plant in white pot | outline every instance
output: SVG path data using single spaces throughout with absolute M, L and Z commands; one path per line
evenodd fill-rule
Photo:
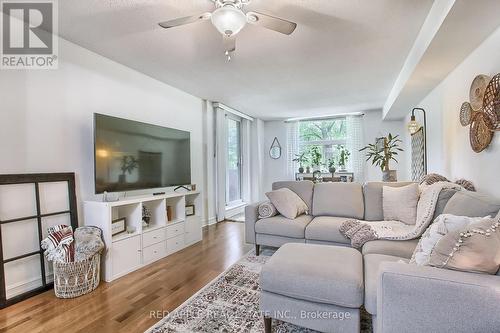
M 366 151 L 367 162 L 371 160 L 372 165 L 378 166 L 381 168 L 383 175 L 383 181 L 388 182 L 393 182 L 397 181 L 397 170 L 390 170 L 390 161 L 392 160 L 398 163 L 396 157 L 398 153 L 403 151 L 403 149 L 399 147 L 402 142 L 399 138 L 399 135 L 393 136 L 390 132 L 387 137 L 379 138 L 375 144 L 370 144 L 359 150 L 362 151 Z
M 346 171 L 346 169 L 347 163 L 351 154 L 347 148 L 344 146 L 342 145 L 338 147 L 339 155 L 339 159 L 338 164 L 341 172 L 342 171 Z
M 309 161 L 311 162 L 313 170 L 320 170 L 322 163 L 322 155 L 319 147 L 317 146 L 312 146 L 309 151 L 310 156 Z

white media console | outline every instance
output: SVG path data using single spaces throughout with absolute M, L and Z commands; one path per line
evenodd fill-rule
M 201 217 L 202 205 L 201 192 L 195 191 L 180 193 L 173 192 L 160 195 L 128 198 L 114 202 L 104 202 L 88 201 L 84 202 L 84 215 L 85 225 L 98 227 L 102 229 L 106 249 L 104 254 L 102 267 L 104 280 L 109 282 L 202 240 L 202 221 Z M 125 218 L 128 231 L 112 236 L 112 221 Z M 151 215 L 149 226 L 144 229 L 142 225 L 142 204 L 149 208 Z M 195 205 L 195 215 L 186 217 L 185 210 L 186 205 Z M 167 206 L 171 211 L 171 219 L 167 219 Z

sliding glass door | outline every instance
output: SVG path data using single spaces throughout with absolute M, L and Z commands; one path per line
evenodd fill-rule
M 227 144 L 227 152 L 226 190 L 226 206 L 230 207 L 238 204 L 242 202 L 241 185 L 242 172 L 241 161 L 241 120 L 238 118 L 231 115 L 227 115 L 226 122 Z

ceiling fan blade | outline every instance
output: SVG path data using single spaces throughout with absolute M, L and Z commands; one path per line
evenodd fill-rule
M 289 35 L 293 33 L 297 26 L 296 23 L 279 18 L 264 14 L 256 12 L 249 12 L 246 14 L 248 23 L 264 27 L 271 30 L 279 32 L 283 34 Z
M 179 26 L 193 23 L 210 19 L 211 15 L 212 14 L 208 12 L 200 15 L 197 15 L 179 18 L 159 23 L 161 27 L 166 29 Z
M 236 49 L 236 38 L 234 35 L 229 37 L 230 36 L 224 35 L 223 37 L 224 49 L 225 51 L 230 52 L 234 52 Z

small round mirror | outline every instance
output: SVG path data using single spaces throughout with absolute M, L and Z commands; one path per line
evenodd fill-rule
M 274 159 L 279 159 L 281 156 L 281 148 L 279 147 L 271 147 L 270 152 L 270 157 Z
M 281 157 L 282 149 L 277 138 L 278 137 L 275 137 L 270 148 L 269 154 L 272 159 L 278 159 Z

